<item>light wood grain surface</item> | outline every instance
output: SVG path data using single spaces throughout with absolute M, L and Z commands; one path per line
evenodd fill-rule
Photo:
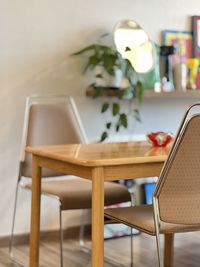
M 33 147 L 27 147 L 26 152 L 32 153 L 36 155 L 62 161 L 79 165 L 84 166 L 103 166 L 141 163 L 162 162 L 166 159 L 170 149 L 169 147 L 151 147 L 151 145 L 146 142 L 125 142 L 121 143 L 117 143 L 93 144 L 86 145 L 82 144 L 62 145 L 49 146 Z

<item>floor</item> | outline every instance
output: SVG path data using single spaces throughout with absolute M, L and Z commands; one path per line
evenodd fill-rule
M 175 252 L 174 267 L 200 267 L 200 231 L 195 233 L 177 234 L 175 240 Z M 157 257 L 154 237 L 143 234 L 134 236 L 134 267 L 153 267 L 157 266 Z M 125 266 L 130 267 L 130 237 L 123 237 L 105 241 L 105 253 L 107 257 L 114 259 L 118 264 L 118 266 Z M 64 247 L 64 267 L 90 267 L 90 254 L 84 252 L 79 249 L 79 242 L 72 240 L 65 240 Z M 41 258 L 40 265 L 42 267 L 48 266 L 49 267 L 54 267 L 59 266 L 59 242 L 55 241 L 48 241 L 50 240 L 41 243 L 40 258 Z M 8 256 L 8 247 L 0 247 L 0 267 L 13 267 L 18 266 L 10 262 Z M 17 246 L 15 250 L 16 256 L 28 266 L 28 248 L 27 244 L 22 246 Z M 110 267 L 115 266 L 105 262 L 105 267 Z M 90 245 L 89 241 L 86 245 Z

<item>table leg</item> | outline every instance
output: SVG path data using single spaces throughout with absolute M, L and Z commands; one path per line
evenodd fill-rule
M 104 265 L 104 172 L 102 167 L 98 167 L 93 169 L 92 178 L 92 267 L 103 267 Z
M 174 234 L 165 234 L 164 249 L 164 266 L 167 267 L 171 267 L 173 266 L 173 262 L 174 246 Z
M 31 213 L 31 221 L 30 242 L 30 253 L 29 266 L 32 267 L 38 267 L 39 265 L 39 247 L 40 227 L 40 208 L 41 188 L 41 167 L 38 166 L 38 160 L 36 156 L 33 156 L 32 165 L 32 192 Z

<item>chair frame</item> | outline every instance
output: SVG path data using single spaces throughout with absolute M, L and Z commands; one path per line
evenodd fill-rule
M 34 95 L 36 96 L 31 96 L 27 98 L 25 106 L 24 124 L 23 125 L 21 146 L 20 153 L 20 157 L 18 171 L 18 176 L 17 183 L 15 191 L 14 207 L 11 230 L 11 234 L 9 242 L 9 255 L 11 260 L 15 263 L 21 266 L 24 266 L 20 261 L 15 258 L 13 251 L 14 235 L 15 223 L 17 207 L 17 202 L 18 198 L 19 188 L 20 187 L 28 191 L 32 191 L 25 187 L 22 181 L 22 177 L 21 173 L 22 165 L 25 159 L 25 149 L 27 140 L 29 115 L 30 109 L 32 105 L 41 103 L 46 104 L 62 103 L 61 100 L 64 103 L 68 101 L 71 106 L 77 121 L 78 126 L 81 134 L 82 143 L 89 143 L 85 133 L 79 114 L 74 101 L 72 97 L 65 95 L 60 95 L 40 96 Z M 60 266 L 63 267 L 63 239 L 62 216 L 62 211 L 61 204 L 60 198 L 54 195 L 42 192 L 41 195 L 47 196 L 52 198 L 58 201 L 59 205 L 59 215 L 60 237 Z M 84 231 L 85 225 L 81 221 L 80 226 L 80 245 L 84 247 Z M 84 214 L 86 210 L 83 210 Z M 83 219 L 83 215 L 81 219 Z
M 153 195 L 153 200 L 154 218 L 155 228 L 156 240 L 158 257 L 159 267 L 164 267 L 163 262 L 161 259 L 161 255 L 160 236 L 160 229 L 161 221 L 159 209 L 159 205 L 158 200 L 163 186 L 165 182 L 166 175 L 170 167 L 172 162 L 175 157 L 180 143 L 185 132 L 185 129 L 191 119 L 196 116 L 200 116 L 199 114 L 197 115 L 190 115 L 190 112 L 196 107 L 200 107 L 200 102 L 190 105 L 189 107 L 185 113 L 182 120 L 177 132 L 176 137 L 173 144 L 168 157 L 167 161 L 164 163 L 159 179 Z

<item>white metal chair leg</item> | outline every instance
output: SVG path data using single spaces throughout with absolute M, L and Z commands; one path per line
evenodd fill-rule
M 18 192 L 19 194 L 20 179 L 18 179 L 16 187 L 14 205 L 13 217 L 12 221 L 11 234 L 9 242 L 9 256 L 12 262 L 13 262 L 19 266 L 23 267 L 27 266 L 25 264 L 16 259 L 13 252 L 14 242 L 14 233 L 15 223 L 17 208 Z M 59 210 L 59 215 L 60 233 L 60 266 L 63 267 L 63 237 L 62 220 L 62 213 L 61 204 L 59 200 L 58 200 L 60 205 Z
M 158 209 L 158 205 L 157 201 L 154 196 L 153 198 L 154 214 L 154 219 L 155 229 L 156 239 L 157 251 L 159 267 L 164 267 L 164 266 L 163 262 L 161 258 L 161 254 L 160 237 L 160 224 L 158 214 L 159 210 Z
M 156 231 L 156 237 L 157 251 L 158 259 L 159 267 L 164 267 L 163 262 L 161 258 L 161 252 L 160 241 L 160 237 L 159 232 L 157 233 Z
M 12 261 L 16 264 L 20 266 L 24 267 L 25 265 L 14 257 L 13 248 L 14 244 L 13 246 L 14 240 L 14 234 L 15 222 L 16 216 L 17 204 L 19 188 L 19 184 L 20 180 L 18 179 L 16 187 L 14 203 L 14 207 L 12 223 L 11 234 L 9 242 L 9 256 L 11 260 Z
M 131 228 L 131 234 L 130 238 L 131 244 L 131 253 L 130 258 L 131 256 L 131 262 L 130 267 L 133 267 L 133 236 L 132 229 L 134 228 Z
M 85 236 L 85 232 L 86 220 L 88 217 L 90 213 L 90 210 L 86 209 L 85 208 L 82 212 L 80 223 L 79 241 L 80 246 L 81 250 L 82 250 L 86 253 L 91 253 L 91 247 L 87 246 L 86 247 Z
M 60 203 L 59 211 L 59 215 L 60 231 L 60 266 L 63 267 L 63 235 L 62 220 L 62 212 L 61 205 Z
M 133 267 L 133 231 L 132 233 L 133 228 L 131 226 L 131 234 L 130 238 L 131 244 L 131 253 L 130 258 L 131 256 L 131 262 L 130 267 Z M 131 206 L 134 206 L 135 202 L 135 198 L 134 191 L 133 190 L 129 190 L 131 198 Z
M 85 250 L 85 249 L 88 250 L 90 249 L 86 247 L 85 244 L 84 235 L 85 237 L 85 231 L 86 219 L 89 213 L 88 210 L 83 210 L 80 222 L 80 226 L 79 239 L 79 243 L 81 248 Z

